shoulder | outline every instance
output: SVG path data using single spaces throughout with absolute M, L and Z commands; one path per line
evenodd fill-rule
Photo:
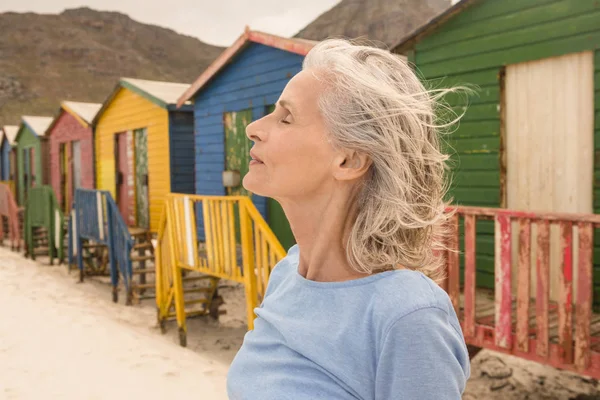
M 459 323 L 449 297 L 446 292 L 430 279 L 420 272 L 408 270 L 391 271 L 388 276 L 377 282 L 375 293 L 372 297 L 372 308 L 374 315 L 374 320 L 379 327 L 380 332 L 385 332 L 397 321 L 411 314 L 422 315 L 429 313 L 444 314 L 455 327 Z
M 281 283 L 283 281 L 294 274 L 297 270 L 299 259 L 299 253 L 298 246 L 294 244 L 288 251 L 287 255 L 276 264 L 270 274 L 265 297 L 274 291 Z

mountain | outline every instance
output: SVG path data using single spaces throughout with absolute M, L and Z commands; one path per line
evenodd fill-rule
M 190 83 L 222 52 L 224 48 L 209 45 L 191 37 L 179 34 L 169 29 L 140 23 L 121 13 L 96 11 L 88 8 L 69 9 L 58 15 L 43 15 L 31 13 L 0 13 L 0 126 L 7 124 L 18 124 L 21 115 L 53 115 L 58 110 L 60 100 L 71 100 L 85 102 L 103 102 L 121 76 L 145 79 Z
M 321 15 L 294 36 L 314 40 L 322 40 L 332 36 L 341 36 L 351 38 L 365 38 L 383 47 L 390 47 L 396 44 L 405 36 L 419 27 L 433 17 L 443 11 L 451 5 L 451 0 L 343 0 Z

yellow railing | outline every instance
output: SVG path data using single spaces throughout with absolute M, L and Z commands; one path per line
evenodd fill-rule
M 249 329 L 253 329 L 254 309 L 263 299 L 271 269 L 285 256 L 285 251 L 250 199 L 245 196 L 203 196 L 176 194 L 169 194 L 165 202 L 165 206 L 158 233 L 156 265 L 156 296 L 159 322 L 164 328 L 164 321 L 170 316 L 173 305 L 181 336 L 186 334 L 186 315 L 182 274 L 183 270 L 194 271 L 214 277 L 226 279 L 244 284 L 245 289 L 248 325 Z

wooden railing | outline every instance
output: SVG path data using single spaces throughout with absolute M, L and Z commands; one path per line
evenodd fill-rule
M 466 341 L 472 345 L 507 352 L 517 356 L 600 378 L 600 355 L 594 346 L 598 344 L 600 331 L 591 332 L 592 318 L 593 286 L 593 229 L 600 227 L 600 215 L 587 214 L 538 213 L 474 207 L 456 207 L 450 223 L 447 257 L 447 277 L 443 285 L 448 292 L 457 313 L 460 317 Z M 476 282 L 478 267 L 476 260 L 477 220 L 492 220 L 494 225 L 494 273 L 493 316 L 481 316 L 481 311 L 476 305 L 478 290 Z M 551 299 L 550 286 L 557 289 Z M 461 253 L 464 257 L 464 265 L 460 266 Z M 461 274 L 463 274 L 463 284 L 461 289 Z M 460 235 L 461 224 L 464 234 Z
M 285 251 L 250 199 L 244 196 L 198 196 L 178 194 L 169 194 L 166 200 L 163 215 L 158 234 L 157 279 L 157 305 L 159 312 L 159 322 L 168 318 L 169 310 L 174 302 L 180 332 L 186 333 L 186 316 L 182 276 L 182 270 L 194 271 L 211 276 L 226 279 L 244 284 L 246 299 L 246 310 L 249 329 L 253 328 L 254 310 L 262 301 L 271 270 L 285 255 Z M 203 237 L 203 241 L 198 240 L 199 236 Z
M 83 240 L 85 239 L 108 246 L 111 281 L 113 288 L 113 301 L 118 302 L 118 285 L 121 277 L 127 294 L 126 304 L 132 304 L 132 271 L 131 252 L 134 242 L 113 198 L 108 191 L 85 189 L 76 189 L 72 218 L 75 218 L 75 225 L 69 232 L 75 236 L 68 239 L 70 243 L 76 243 L 72 251 L 76 256 L 81 278 L 83 280 Z
M 21 250 L 22 240 L 21 228 L 19 222 L 19 209 L 16 203 L 14 195 L 14 190 L 4 183 L 0 183 L 0 215 L 2 219 L 6 218 L 8 239 L 10 240 L 10 246 L 12 250 Z M 0 221 L 0 240 L 4 240 L 4 230 L 3 221 Z M 8 182 L 13 183 L 13 189 L 14 187 L 14 182 L 8 180 Z

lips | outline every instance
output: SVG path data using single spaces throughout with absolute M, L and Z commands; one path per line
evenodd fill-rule
M 263 162 L 254 152 L 252 149 L 249 154 L 252 160 L 262 164 Z

